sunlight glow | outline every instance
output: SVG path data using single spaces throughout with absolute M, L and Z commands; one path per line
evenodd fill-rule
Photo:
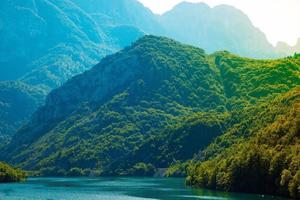
M 251 20 L 255 26 L 262 30 L 267 36 L 270 42 L 275 45 L 278 41 L 282 41 L 286 42 L 291 45 L 295 45 L 297 40 L 300 36 L 300 28 L 299 24 L 300 16 L 300 0 L 186 0 L 192 2 L 205 2 L 211 6 L 215 6 L 221 4 L 226 4 L 231 5 L 241 10 L 248 15 Z M 161 14 L 169 10 L 174 6 L 184 0 L 138 0 L 146 6 L 150 8 L 154 13 Z

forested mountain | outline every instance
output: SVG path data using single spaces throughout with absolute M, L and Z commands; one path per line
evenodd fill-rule
M 101 169 L 112 161 L 129 152 L 138 144 L 153 133 L 157 133 L 164 127 L 176 123 L 176 118 L 198 111 L 214 109 L 223 104 L 222 87 L 214 77 L 218 77 L 214 68 L 210 68 L 203 50 L 192 47 L 181 45 L 171 40 L 149 36 L 140 40 L 132 46 L 112 56 L 107 57 L 91 70 L 73 78 L 57 90 L 52 91 L 46 99 L 46 105 L 40 108 L 34 115 L 32 121 L 17 134 L 5 151 L 9 153 L 6 158 L 10 158 L 12 162 L 24 161 L 22 166 L 28 169 L 47 168 L 55 167 L 53 171 L 57 168 L 69 170 L 67 166 L 91 169 Z M 30 160 L 22 160 L 34 151 L 38 157 L 30 156 Z M 72 160 L 65 159 L 77 152 L 78 156 Z M 207 79 L 203 79 L 204 73 Z M 219 88 L 215 92 L 214 88 Z
M 25 98 L 29 94 L 24 94 L 24 85 L 31 90 L 40 90 L 44 95 L 43 99 L 48 92 L 62 84 L 70 78 L 75 75 L 83 72 L 95 65 L 101 58 L 130 44 L 145 33 L 137 27 L 125 24 L 123 24 L 112 16 L 107 16 L 99 12 L 91 14 L 86 12 L 78 6 L 83 4 L 76 4 L 69 0 L 64 1 L 56 0 L 27 0 L 23 1 L 19 0 L 5 0 L 1 2 L 0 11 L 0 40 L 1 44 L 0 51 L 0 80 L 9 80 L 18 82 L 8 84 L 4 82 L 1 86 L 1 91 L 0 98 L 5 100 L 5 104 L 10 107 L 9 112 L 12 113 L 1 114 L 0 119 L 2 126 L 0 136 L 13 134 L 13 130 L 18 129 L 23 122 L 28 119 L 31 115 L 43 102 L 40 97 L 34 100 L 35 94 L 23 104 L 16 105 L 13 101 L 6 101 L 5 96 L 11 95 L 10 89 L 10 85 L 14 85 L 15 94 L 19 94 L 15 99 L 20 99 L 20 94 L 25 95 L 21 98 Z M 141 13 L 144 13 L 143 8 L 140 3 L 135 2 L 139 7 Z M 21 115 L 21 117 L 11 119 L 8 115 Z M 112 6 L 117 6 L 116 2 L 111 2 Z M 33 106 L 28 110 L 27 105 Z M 108 20 L 102 20 L 100 16 L 104 19 L 111 18 Z M 123 13 L 129 16 L 130 13 Z M 110 4 L 106 0 L 106 5 Z M 121 3 L 118 7 L 122 7 Z M 26 117 L 23 117 L 25 112 Z
M 0 138 L 2 144 L 0 146 L 3 145 L 3 139 L 9 139 L 12 134 L 16 132 L 16 127 L 20 126 L 29 119 L 30 119 L 31 115 L 36 109 L 39 106 L 44 102 L 45 94 L 43 90 L 37 87 L 30 86 L 21 82 L 14 82 L 16 81 L 11 82 L 0 82 Z
M 88 175 L 151 176 L 166 169 L 165 175 L 176 176 L 188 176 L 187 181 L 194 186 L 233 191 L 264 193 L 300 198 L 300 127 L 299 115 L 300 95 L 300 57 L 297 53 L 299 44 L 293 47 L 281 43 L 275 48 L 268 42 L 264 34 L 252 24 L 247 16 L 235 8 L 224 5 L 212 8 L 202 3 L 181 3 L 163 15 L 155 15 L 136 0 L 1 0 L 0 8 L 0 159 L 40 175 L 63 176 L 75 176 Z M 24 180 L 25 174 L 0 162 L 0 182 Z M 286 58 L 267 60 L 239 57 L 270 58 L 295 54 Z M 153 36 L 147 34 L 153 34 L 172 38 Z
M 239 114 L 240 118 L 240 122 L 228 128 L 228 130 L 205 150 L 200 153 L 189 166 L 188 179 L 189 184 L 200 187 L 230 191 L 248 192 L 262 194 L 282 195 L 292 197 L 296 199 L 300 199 L 300 115 L 300 89 L 299 87 L 269 102 L 263 102 L 243 110 Z
M 151 36 L 145 36 L 129 47 L 111 56 L 106 57 L 97 65 L 90 70 L 73 78 L 61 87 L 51 92 L 47 97 L 45 106 L 39 108 L 29 123 L 20 130 L 6 147 L 1 150 L 1 158 L 27 170 L 33 170 L 43 175 L 86 175 L 90 174 L 113 175 L 153 175 L 157 168 L 164 168 L 193 158 L 200 150 L 204 150 L 194 159 L 203 161 L 213 159 L 217 162 L 227 159 L 226 152 L 235 151 L 236 146 L 243 148 L 243 144 L 261 146 L 265 146 L 270 135 L 261 135 L 267 139 L 259 141 L 255 139 L 266 129 L 271 129 L 274 123 L 282 138 L 285 127 L 277 127 L 278 120 L 287 120 L 287 127 L 294 127 L 292 117 L 297 113 L 298 89 L 292 90 L 300 85 L 300 59 L 299 55 L 277 60 L 257 60 L 239 57 L 228 52 L 218 52 L 207 56 L 202 49 L 182 44 L 166 38 Z M 287 131 L 291 140 L 287 139 L 284 148 L 298 158 L 299 152 L 295 146 L 298 139 L 297 131 Z M 194 178 L 193 174 L 202 173 L 196 168 L 190 172 L 191 184 L 213 187 Z M 234 185 L 223 185 L 215 188 L 233 190 L 243 190 L 243 188 L 234 189 Z M 265 157 L 266 162 L 272 162 L 273 156 Z M 287 166 L 293 166 L 298 169 L 297 165 L 286 162 Z M 276 193 L 262 188 L 262 192 Z M 289 168 L 292 177 L 296 172 Z M 276 171 L 275 178 L 282 172 Z M 269 148 L 277 146 L 272 143 Z M 233 157 L 240 154 L 229 154 Z M 255 165 L 253 169 L 260 169 Z M 272 136 L 272 132 L 266 131 Z M 285 96 L 279 97 L 286 92 Z
M 97 43 L 103 43 L 105 39 L 97 29 L 94 22 L 78 7 L 70 1 L 42 0 L 30 0 L 22 1 L 16 0 L 12 1 L 8 0 L 4 0 L 1 4 L 0 13 L 2 21 L 1 37 L 1 80 L 14 80 L 21 77 L 35 69 L 43 67 L 43 64 L 46 64 L 48 71 L 48 75 L 45 71 L 45 78 L 52 79 L 51 72 L 57 70 L 57 65 L 50 63 L 43 63 L 40 65 L 35 64 L 40 58 L 48 55 L 55 56 L 58 63 L 60 59 L 66 65 L 72 66 L 73 57 L 70 55 L 63 57 L 67 52 L 68 48 L 79 47 L 72 49 L 75 56 L 77 52 L 82 52 L 87 57 L 96 61 L 101 55 L 105 55 L 105 49 L 95 45 Z M 79 58 L 76 55 L 74 62 Z M 82 62 L 81 66 L 87 68 Z M 75 65 L 72 70 L 77 70 Z M 64 78 L 64 74 L 59 74 Z M 89 65 L 93 65 L 92 61 Z M 67 62 L 69 58 L 70 62 Z
M 242 56 L 261 57 L 272 57 L 282 55 L 274 50 L 267 40 L 263 33 L 253 26 L 248 17 L 240 11 L 230 6 L 219 6 L 211 8 L 204 4 L 186 3 L 179 4 L 173 10 L 162 15 L 155 15 L 136 0 L 64 0 L 2 0 L 0 7 L 0 81 L 18 81 L 14 85 L 26 85 L 34 90 L 38 88 L 46 94 L 53 89 L 60 86 L 72 77 L 89 69 L 97 63 L 105 56 L 115 52 L 124 47 L 129 45 L 145 34 L 151 34 L 167 36 L 186 43 L 203 48 L 210 53 L 216 50 L 229 50 Z M 12 123 L 5 116 L 0 121 L 3 126 L 0 134 L 10 135 L 12 131 L 18 129 L 24 120 L 17 119 Z M 5 102 L 14 113 L 22 115 L 21 110 L 26 110 L 27 108 L 14 107 L 14 102 Z M 39 99 L 32 99 L 31 104 L 38 106 L 42 104 Z M 2 92 L 10 90 L 3 87 L 1 95 L 8 95 Z M 18 94 L 23 93 L 20 87 Z M 0 86 L 5 87 L 6 83 Z
M 113 0 L 108 2 L 103 0 L 69 0 L 65 1 L 53 0 L 28 0 L 24 1 L 16 0 L 4 0 L 0 6 L 1 27 L 0 32 L 1 44 L 1 74 L 0 80 L 14 80 L 19 78 L 31 84 L 43 83 L 52 88 L 58 86 L 73 75 L 84 71 L 89 68 L 104 56 L 125 46 L 136 40 L 142 33 L 159 34 L 173 37 L 179 41 L 202 47 L 210 52 L 217 50 L 228 50 L 246 56 L 262 57 L 275 55 L 271 45 L 267 41 L 263 33 L 254 27 L 246 15 L 231 6 L 218 6 L 212 9 L 205 4 L 181 3 L 171 11 L 161 16 L 154 15 L 151 11 L 135 0 Z M 128 33 L 127 41 L 124 37 L 124 31 Z M 190 30 L 189 34 L 185 34 L 184 30 Z M 42 78 L 48 80 L 43 82 Z M 237 29 L 241 31 L 232 31 Z

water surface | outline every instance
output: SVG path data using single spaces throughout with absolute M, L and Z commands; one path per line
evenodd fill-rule
M 279 198 L 255 195 L 229 193 L 223 192 L 219 192 L 201 189 L 196 190 L 184 186 L 184 179 L 170 178 L 171 179 L 164 178 L 160 179 L 152 178 L 30 178 L 26 183 L 0 184 L 0 200 L 157 200 L 199 200 L 203 199 L 208 200 L 284 200 Z

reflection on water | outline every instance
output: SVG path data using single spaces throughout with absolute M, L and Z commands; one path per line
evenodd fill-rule
M 154 199 L 167 200 L 195 200 L 200 199 L 215 200 L 283 200 L 283 199 L 271 197 L 262 197 L 258 195 L 237 194 L 200 189 L 195 190 L 184 186 L 184 180 L 175 178 L 166 179 L 166 178 L 159 179 L 155 178 L 31 178 L 26 183 L 8 184 L 0 184 L 0 200 L 150 200 Z

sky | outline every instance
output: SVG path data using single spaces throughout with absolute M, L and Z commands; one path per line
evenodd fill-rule
M 300 0 L 185 0 L 191 2 L 204 2 L 212 7 L 221 4 L 225 4 L 233 6 L 243 11 L 249 17 L 253 24 L 266 34 L 269 41 L 274 45 L 279 41 L 283 41 L 291 45 L 295 45 L 299 37 L 300 39 Z M 179 3 L 183 1 L 183 0 L 138 0 L 157 14 L 161 14 L 169 10 L 174 6 Z

